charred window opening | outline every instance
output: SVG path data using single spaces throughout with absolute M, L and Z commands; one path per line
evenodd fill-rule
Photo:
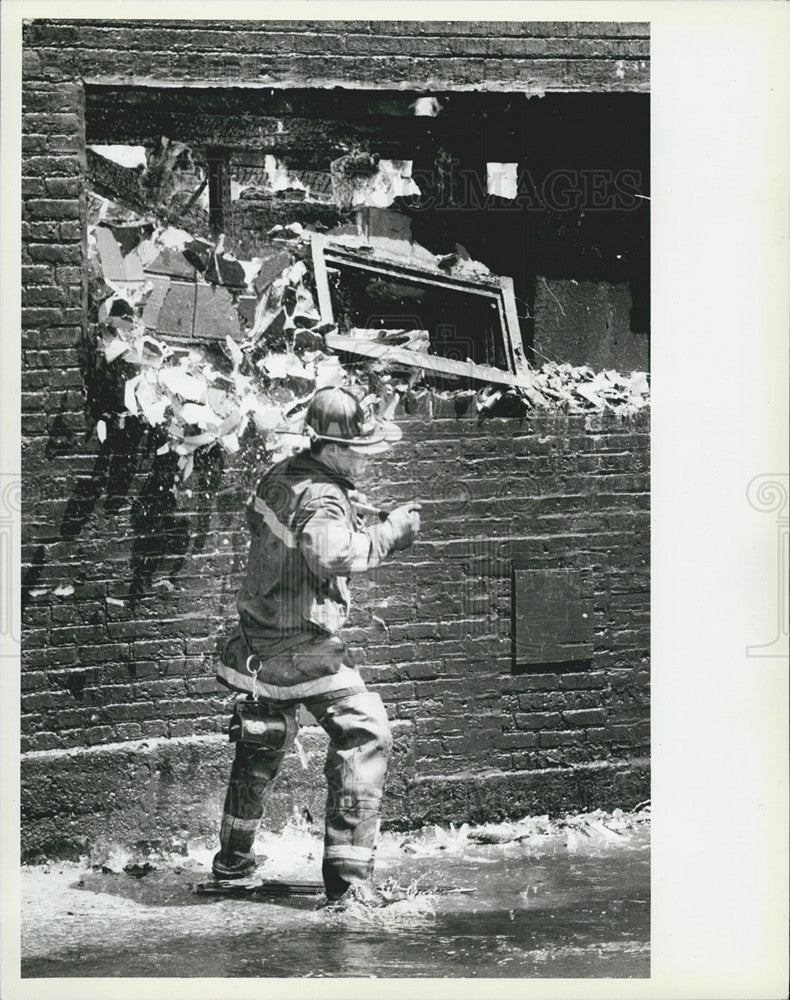
M 510 279 L 477 272 L 456 254 L 436 260 L 426 254 L 409 256 L 406 245 L 401 255 L 380 250 L 368 244 L 339 245 L 316 235 L 312 245 L 317 291 L 323 321 L 349 333 L 348 339 L 398 344 L 391 331 L 412 336 L 409 346 L 452 360 L 502 369 L 515 375 L 525 374 L 527 370 Z M 342 304 L 343 316 L 338 319 L 330 287 Z M 352 350 L 353 344 L 346 344 L 343 349 Z
M 547 361 L 627 372 L 647 370 L 649 358 L 649 97 L 641 94 L 550 94 L 538 99 L 518 93 L 428 93 L 331 89 L 155 88 L 88 85 L 85 92 L 88 143 L 145 146 L 178 180 L 178 190 L 164 195 L 166 219 L 207 240 L 224 234 L 226 249 L 240 257 L 255 257 L 273 228 L 295 222 L 329 236 L 353 234 L 377 249 L 422 248 L 440 262 L 454 254 L 481 265 L 488 274 L 512 278 L 515 315 L 525 356 L 536 367 Z M 366 282 L 338 266 L 331 277 L 339 319 L 348 308 L 348 328 L 427 330 L 431 353 L 514 372 L 485 306 L 466 294 L 415 289 L 414 282 L 383 278 Z M 141 181 L 139 167 L 126 169 L 123 184 L 132 195 Z M 93 152 L 89 166 L 94 179 L 111 171 Z M 149 195 L 157 171 L 146 169 Z M 345 306 L 336 278 L 348 286 Z
M 343 315 L 337 317 L 339 329 L 425 331 L 428 350 L 433 354 L 508 369 L 508 365 L 495 302 L 470 293 L 416 284 L 406 280 L 361 273 L 341 264 L 330 269 L 329 277 L 344 305 Z

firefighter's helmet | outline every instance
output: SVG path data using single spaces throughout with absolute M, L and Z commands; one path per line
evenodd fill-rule
M 384 452 L 396 441 L 400 439 L 402 432 L 395 424 L 377 419 L 374 414 L 367 413 L 351 391 L 342 387 L 334 386 L 318 389 L 308 405 L 305 417 L 306 430 L 310 437 L 317 440 L 341 444 L 356 452 L 368 455 Z

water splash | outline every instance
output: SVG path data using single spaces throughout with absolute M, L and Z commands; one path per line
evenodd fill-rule
M 436 916 L 436 894 L 418 886 L 416 880 L 404 887 L 390 877 L 378 887 L 385 896 L 390 895 L 394 897 L 392 902 L 383 906 L 370 906 L 359 900 L 353 900 L 340 906 L 324 906 L 318 911 L 321 918 L 331 926 L 341 926 L 348 930 L 372 928 L 393 929 L 400 929 L 428 923 Z

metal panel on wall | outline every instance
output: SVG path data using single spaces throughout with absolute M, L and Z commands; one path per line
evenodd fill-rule
M 584 595 L 578 570 L 563 569 L 525 570 L 513 569 L 513 611 L 514 667 L 562 664 L 590 660 L 594 650 L 593 635 L 592 599 Z

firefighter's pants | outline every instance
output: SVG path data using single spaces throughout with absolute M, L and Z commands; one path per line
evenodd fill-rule
M 387 714 L 379 695 L 360 687 L 300 699 L 327 733 L 330 740 L 324 771 L 328 787 L 324 843 L 323 876 L 328 895 L 337 896 L 351 883 L 367 880 L 371 876 L 380 821 L 380 806 L 385 783 L 392 740 Z M 254 839 L 263 814 L 267 789 L 277 773 L 288 749 L 274 751 L 243 742 L 238 742 L 225 801 L 220 838 L 222 863 L 229 867 L 249 865 L 254 856 L 252 850 Z M 270 702 L 278 710 L 296 714 L 299 702 Z

